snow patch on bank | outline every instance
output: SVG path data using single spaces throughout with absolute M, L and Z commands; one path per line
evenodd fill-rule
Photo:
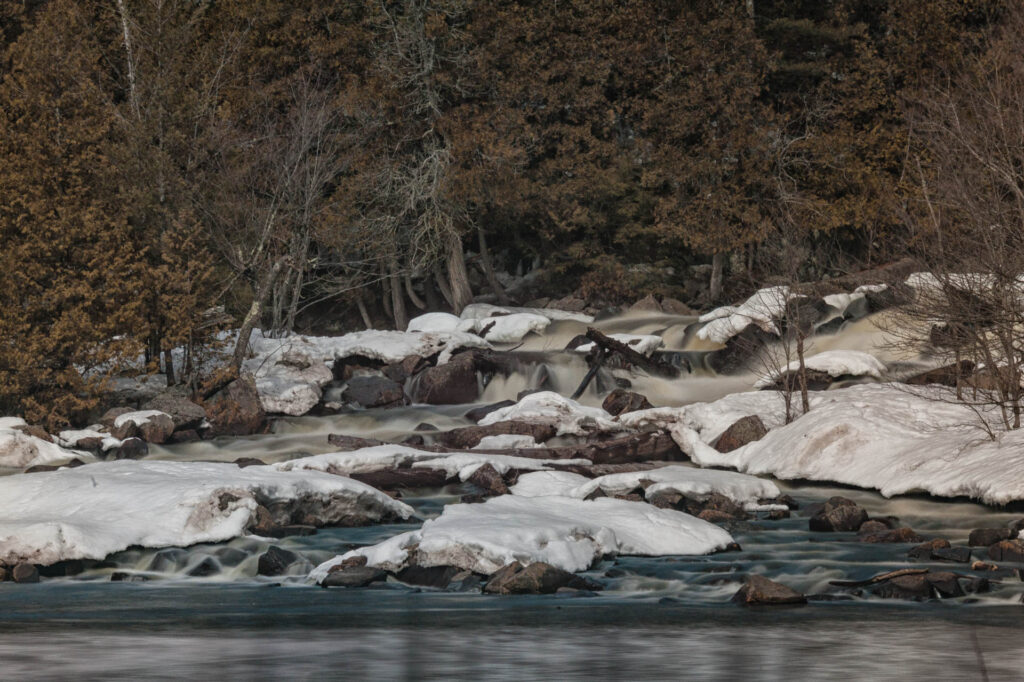
M 659 509 L 647 504 L 609 498 L 585 501 L 561 497 L 521 497 L 505 495 L 480 504 L 446 505 L 441 517 L 426 521 L 421 529 L 399 535 L 373 546 L 357 549 L 318 566 L 309 577 L 316 582 L 323 580 L 332 566 L 354 556 L 365 556 L 369 565 L 395 571 L 413 562 L 423 566 L 450 565 L 488 575 L 514 561 L 524 563 L 545 562 L 568 571 L 585 570 L 604 555 L 613 554 L 652 556 L 673 555 L 702 555 L 723 549 L 733 541 L 729 533 L 719 527 L 678 511 Z
M 0 418 L 0 467 L 20 468 L 61 463 L 76 457 L 87 461 L 93 458 L 85 453 L 64 448 L 59 445 L 23 432 L 16 427 L 28 426 L 24 419 L 13 417 Z
M 0 563 L 28 562 L 45 565 L 68 559 L 101 559 L 132 546 L 152 547 L 185 546 L 203 542 L 222 542 L 245 533 L 259 504 L 272 508 L 291 505 L 307 507 L 327 524 L 364 517 L 369 521 L 390 517 L 409 518 L 415 513 L 410 507 L 369 486 L 350 479 L 314 472 L 283 472 L 260 466 L 240 468 L 234 464 L 156 461 L 114 461 L 43 473 L 23 474 L 0 478 Z

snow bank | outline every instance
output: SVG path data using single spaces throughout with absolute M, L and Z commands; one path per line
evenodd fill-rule
M 501 312 L 506 310 L 513 311 L 517 309 L 494 307 L 490 312 L 493 316 L 482 315 L 478 316 L 473 312 L 460 318 L 448 313 L 427 313 L 411 320 L 407 328 L 407 332 L 462 333 L 471 332 L 480 336 L 490 343 L 516 343 L 530 333 L 542 333 L 551 322 L 551 318 L 531 312 Z
M 301 458 L 269 465 L 279 471 L 320 471 L 343 476 L 355 473 L 367 473 L 395 468 L 416 467 L 444 471 L 449 478 L 457 476 L 466 481 L 481 465 L 490 464 L 502 475 L 511 469 L 531 471 L 547 469 L 552 464 L 577 465 L 590 465 L 591 461 L 582 459 L 539 459 L 471 452 L 459 453 L 436 453 L 400 445 L 381 445 L 348 452 L 329 453 Z
M 836 309 L 840 314 L 844 313 L 851 304 L 865 298 L 865 293 L 858 291 L 853 293 L 839 293 L 828 295 L 823 297 L 824 302 L 828 305 Z
M 616 333 L 608 336 L 629 346 L 633 349 L 644 356 L 649 356 L 656 350 L 660 348 L 664 345 L 664 341 L 661 336 L 651 335 L 640 335 L 622 334 Z M 573 349 L 573 352 L 583 354 L 591 352 L 594 347 L 594 343 L 588 343 Z
M 830 481 L 879 490 L 884 496 L 920 492 L 945 497 L 967 496 L 994 505 L 1024 499 L 1024 429 L 999 433 L 996 441 L 989 440 L 977 426 L 977 418 L 968 407 L 929 399 L 932 388 L 915 392 L 888 384 L 867 384 L 813 395 L 810 411 L 790 424 L 773 429 L 764 438 L 729 453 L 720 453 L 705 445 L 685 440 L 696 431 L 673 430 L 672 434 L 701 466 L 729 466 L 752 474 L 770 474 L 778 478 Z M 702 433 L 698 434 L 703 444 L 712 441 Z
M 466 307 L 461 314 L 461 319 L 482 319 L 500 315 L 506 315 L 520 313 L 527 313 L 542 316 L 552 321 L 575 321 L 590 325 L 594 320 L 592 316 L 581 313 L 573 312 L 550 308 L 513 307 L 509 306 L 504 307 L 481 303 L 474 303 Z
M 805 367 L 809 370 L 823 372 L 834 378 L 842 376 L 869 376 L 880 380 L 887 370 L 884 364 L 873 356 L 865 352 L 850 350 L 829 350 L 818 354 L 805 357 Z M 755 385 L 758 389 L 773 385 L 779 377 L 773 373 L 759 378 Z M 795 360 L 786 367 L 786 372 L 796 371 L 799 367 L 799 360 Z
M 407 332 L 430 332 L 434 333 L 467 332 L 473 331 L 474 325 L 472 320 L 464 320 L 450 313 L 438 312 L 424 314 L 412 319 L 407 326 Z
M 364 330 L 337 337 L 292 336 L 276 339 L 254 334 L 251 346 L 255 356 L 280 355 L 289 350 L 295 350 L 327 364 L 346 357 L 357 355 L 387 363 L 399 362 L 410 356 L 416 355 L 425 357 L 441 353 L 441 365 L 448 360 L 453 352 L 461 348 L 488 348 L 489 344 L 478 336 L 465 332 L 454 331 L 442 332 L 413 332 Z
M 240 468 L 233 464 L 159 461 L 115 461 L 44 473 L 23 474 L 0 478 L 0 563 L 28 562 L 46 565 L 69 559 L 99 559 L 132 546 L 154 547 L 185 546 L 203 542 L 220 542 L 244 534 L 259 503 L 271 509 L 291 505 L 309 510 L 328 524 L 365 517 L 371 521 L 389 517 L 410 518 L 414 513 L 411 508 L 366 485 L 350 479 L 314 472 L 283 472 L 260 466 Z
M 706 325 L 696 332 L 700 339 L 723 344 L 753 323 L 765 331 L 775 334 L 780 333 L 775 321 L 783 315 L 787 301 L 794 296 L 788 286 L 777 286 L 759 290 L 739 306 L 729 306 L 716 309 L 699 317 L 698 321 Z
M 477 450 L 487 450 L 521 448 L 534 448 L 543 447 L 533 437 L 528 435 L 506 434 L 483 436 L 477 444 L 470 449 Z
M 366 556 L 369 565 L 397 571 L 412 561 L 422 566 L 451 565 L 488 575 L 515 560 L 523 563 L 546 562 L 568 571 L 582 571 L 607 554 L 656 556 L 667 555 L 701 555 L 725 548 L 733 538 L 719 527 L 678 511 L 659 509 L 647 504 L 609 498 L 587 501 L 558 497 L 521 497 L 505 495 L 480 504 L 446 505 L 441 517 L 426 521 L 421 529 L 396 536 L 374 546 L 357 549 L 318 566 L 309 576 L 315 581 L 321 581 L 333 565 L 353 556 Z
M 620 431 L 625 430 L 621 424 L 615 421 L 609 413 L 600 408 L 584 406 L 555 392 L 545 391 L 524 396 L 518 403 L 492 412 L 479 421 L 479 425 L 485 426 L 504 421 L 515 421 L 551 424 L 556 426 L 558 435 L 584 435 L 595 432 Z
M 523 497 L 531 497 L 554 496 L 571 497 L 570 492 L 590 482 L 592 480 L 577 473 L 562 471 L 537 471 L 520 475 L 516 484 L 509 489 L 511 494 Z
M 27 426 L 26 422 L 19 418 L 0 418 L 0 467 L 20 468 L 61 463 L 76 457 L 85 460 L 93 459 L 88 455 L 78 451 L 66 449 L 59 445 L 25 433 L 14 427 Z M 0 506 L 4 501 L 0 500 Z
M 731 394 L 719 400 L 708 403 L 695 403 L 681 407 L 660 407 L 626 413 L 615 418 L 625 429 L 636 430 L 653 427 L 669 430 L 684 428 L 695 431 L 705 443 L 714 442 L 724 431 L 741 418 L 754 415 L 760 417 L 767 428 L 771 429 L 782 424 L 784 420 L 784 401 L 778 392 L 753 391 Z

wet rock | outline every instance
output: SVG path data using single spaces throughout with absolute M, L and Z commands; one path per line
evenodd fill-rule
M 619 415 L 640 410 L 649 409 L 653 407 L 646 397 L 637 393 L 621 389 L 614 389 L 604 400 L 602 404 L 602 408 L 613 416 L 619 416 Z
M 551 594 L 563 587 L 569 587 L 577 589 L 601 589 L 600 585 L 559 568 L 543 562 L 537 562 L 524 566 L 517 561 L 505 566 L 490 576 L 483 589 L 484 593 L 505 594 Z
M 684 496 L 679 493 L 667 490 L 662 490 L 646 496 L 646 501 L 650 504 L 656 507 L 666 509 L 677 509 L 681 505 Z
M 477 468 L 469 478 L 469 482 L 495 495 L 501 495 L 508 494 L 509 490 L 501 475 L 491 464 L 486 463 Z
M 400 582 L 410 585 L 443 589 L 449 587 L 455 577 L 462 573 L 462 569 L 454 566 L 437 566 L 425 567 L 414 564 L 405 568 L 395 575 Z
M 873 592 L 877 596 L 888 599 L 919 600 L 928 599 L 932 597 L 931 585 L 926 578 L 927 574 L 909 575 L 900 576 L 884 582 L 874 588 Z
M 987 547 L 1002 541 L 1011 539 L 1016 537 L 1017 533 L 1008 528 L 982 528 L 972 530 L 969 535 L 968 544 L 971 546 L 983 546 Z
M 578 334 L 570 340 L 564 349 L 564 352 L 570 352 L 582 346 L 593 343 L 594 342 L 584 334 Z
M 424 422 L 422 422 L 414 428 L 414 431 L 419 432 L 435 432 L 439 430 L 437 427 L 432 424 Z
M 138 434 L 140 438 L 148 443 L 159 444 L 165 443 L 169 439 L 175 428 L 174 422 L 170 415 L 164 414 L 151 415 L 144 423 L 138 425 Z
M 683 510 L 692 515 L 698 516 L 705 512 L 716 512 L 716 517 L 723 515 L 731 519 L 746 519 L 747 515 L 743 508 L 731 499 L 719 493 L 713 493 L 699 498 L 683 498 Z
M 1005 540 L 997 543 L 990 546 L 987 551 L 988 557 L 995 561 L 1002 562 L 1024 563 L 1024 542 L 1017 540 Z
M 582 312 L 586 307 L 586 302 L 579 298 L 570 295 L 559 299 L 550 301 L 546 307 L 552 309 L 556 309 L 571 312 Z
M 64 467 L 69 468 L 73 468 L 84 465 L 84 462 L 78 458 L 74 458 L 64 465 L 35 465 L 24 470 L 24 473 L 34 473 L 55 471 Z
M 265 462 L 257 458 L 249 457 L 240 457 L 232 462 L 240 468 L 245 468 L 251 466 L 266 466 Z
M 396 383 L 402 385 L 411 377 L 426 368 L 428 364 L 427 360 L 419 356 L 409 356 L 400 362 L 389 365 L 383 368 L 383 373 L 387 378 Z
M 233 567 L 238 565 L 247 559 L 249 555 L 243 550 L 233 547 L 219 547 L 215 553 L 220 564 L 225 567 Z
M 372 472 L 350 474 L 350 478 L 384 491 L 403 489 L 438 488 L 445 486 L 447 476 L 444 471 L 421 468 L 416 469 L 391 469 Z
M 107 410 L 99 419 L 99 423 L 109 429 L 112 429 L 117 418 L 123 415 L 136 411 L 132 408 L 128 407 L 114 407 Z
M 649 294 L 635 302 L 629 307 L 629 311 L 650 312 L 662 312 L 662 304 L 657 300 L 653 294 Z
M 465 413 L 464 417 L 475 423 L 479 421 L 489 414 L 499 409 L 516 404 L 514 400 L 504 400 L 499 402 L 494 403 L 475 408 Z
M 663 313 L 684 316 L 692 316 L 696 314 L 694 310 L 689 306 L 675 298 L 667 297 L 663 297 L 661 301 L 661 308 Z
M 0 565 L 0 582 L 7 581 L 10 577 L 10 571 L 5 565 Z
M 321 583 L 322 587 L 348 587 L 353 588 L 364 587 L 376 582 L 381 582 L 386 580 L 388 573 L 382 569 L 365 566 L 348 566 L 328 573 Z
M 717 451 L 725 453 L 730 452 L 751 442 L 759 440 L 767 434 L 767 429 L 758 415 L 749 415 L 732 424 L 716 441 L 713 446 Z
M 391 379 L 381 376 L 359 376 L 351 378 L 341 397 L 348 402 L 352 402 L 367 408 L 384 407 L 393 407 L 405 404 L 406 398 L 402 386 Z
M 913 559 L 924 560 L 930 560 L 934 551 L 940 549 L 948 549 L 951 545 L 946 539 L 935 539 L 921 544 L 912 548 L 908 552 L 908 557 Z
M 472 426 L 456 429 L 439 434 L 435 437 L 436 442 L 446 447 L 457 449 L 467 449 L 475 447 L 485 436 L 502 435 L 529 435 L 538 443 L 542 443 L 554 437 L 557 432 L 556 426 L 549 424 L 514 421 L 502 421 L 486 426 Z
M 791 512 L 788 510 L 773 510 L 768 512 L 767 517 L 770 520 L 780 520 L 787 519 L 791 517 Z
M 413 434 L 402 440 L 401 444 L 416 448 L 423 447 L 426 442 L 423 436 L 417 434 Z
M 38 583 L 40 579 L 38 568 L 33 564 L 25 563 L 21 563 L 14 566 L 11 572 L 11 579 L 17 583 Z
M 142 410 L 158 410 L 170 416 L 172 420 L 175 431 L 192 430 L 198 430 L 206 418 L 206 413 L 203 407 L 194 402 L 181 389 L 168 389 L 154 397 L 142 406 Z
M 904 527 L 895 529 L 863 534 L 857 537 L 860 542 L 877 544 L 886 543 L 919 543 L 923 541 L 922 537 L 918 535 L 910 527 Z
M 767 345 L 777 339 L 774 335 L 764 331 L 754 324 L 750 324 L 739 333 L 727 341 L 724 348 L 710 353 L 707 357 L 708 366 L 718 374 L 732 374 L 743 370 Z
M 220 573 L 220 566 L 216 559 L 212 557 L 206 557 L 186 572 L 189 577 L 206 577 Z
M 475 357 L 474 353 L 460 353 L 451 359 L 448 363 L 427 369 L 418 375 L 413 398 L 415 402 L 436 405 L 472 403 L 477 399 L 479 390 Z
M 202 438 L 197 430 L 190 429 L 174 431 L 167 442 L 173 444 L 190 443 L 200 441 Z
M 899 576 L 879 583 L 872 591 L 877 596 L 890 599 L 921 600 L 935 598 L 945 599 L 961 597 L 969 594 L 986 592 L 991 588 L 987 578 L 976 578 L 943 571 L 941 572 L 926 572 Z
M 805 596 L 789 587 L 752 573 L 747 578 L 745 583 L 735 594 L 732 598 L 733 602 L 745 605 L 771 605 L 804 604 L 808 602 Z
M 705 521 L 718 524 L 731 522 L 737 520 L 738 517 L 735 516 L 726 512 L 715 510 L 705 510 L 698 513 L 697 517 Z
M 146 576 L 122 571 L 118 571 L 111 574 L 110 579 L 111 582 L 145 582 L 149 580 Z
M 864 509 L 851 500 L 837 496 L 830 499 L 825 503 L 820 511 L 810 518 L 809 523 L 810 530 L 816 532 L 842 532 L 858 530 L 863 523 L 868 520 L 868 514 Z
M 957 547 L 941 548 L 936 548 L 931 555 L 931 560 L 940 561 L 955 563 L 969 563 L 972 557 L 970 547 L 958 546 Z
M 302 558 L 297 554 L 274 545 L 271 545 L 266 552 L 259 556 L 257 574 L 263 576 L 277 576 L 286 574 L 291 566 L 302 561 Z
M 212 435 L 222 435 L 243 436 L 260 432 L 264 427 L 266 415 L 255 386 L 250 378 L 243 377 L 233 381 L 206 401 L 205 407 L 211 427 Z
M 122 441 L 120 445 L 105 451 L 106 458 L 118 460 L 125 459 L 139 459 L 148 455 L 148 444 L 140 438 L 135 437 L 131 437 Z
M 858 535 L 867 535 L 889 531 L 889 526 L 879 521 L 869 519 L 862 524 L 858 530 Z
M 187 560 L 188 556 L 187 552 L 179 548 L 169 548 L 158 551 L 152 558 L 148 567 L 149 571 L 165 573 L 174 572 Z

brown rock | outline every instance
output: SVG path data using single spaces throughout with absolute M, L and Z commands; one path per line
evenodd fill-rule
M 108 429 L 113 428 L 114 423 L 119 416 L 135 411 L 137 411 L 129 407 L 114 407 L 106 411 L 100 418 L 99 423 L 108 428 Z
M 737 517 L 726 512 L 715 510 L 703 510 L 696 516 L 701 519 L 713 523 L 724 523 L 737 520 Z
M 249 377 L 240 377 L 212 396 L 205 406 L 213 435 L 232 435 L 236 436 L 249 435 L 260 432 L 264 426 L 266 415 L 253 382 Z
M 139 459 L 148 455 L 148 444 L 140 438 L 135 437 L 131 437 L 122 441 L 119 446 L 109 449 L 104 453 L 106 458 L 118 460 L 123 459 Z
M 494 403 L 475 408 L 465 413 L 464 417 L 475 423 L 478 422 L 490 413 L 502 408 L 516 404 L 516 401 L 510 400 L 505 400 Z
M 428 364 L 427 360 L 419 356 L 414 355 L 406 358 L 400 362 L 386 366 L 383 370 L 385 376 L 396 383 L 403 385 L 408 379 L 424 369 Z
M 614 416 L 645 409 L 649 409 L 653 407 L 646 397 L 640 394 L 622 389 L 615 389 L 605 398 L 602 404 L 602 408 Z
M 475 358 L 474 353 L 460 353 L 445 364 L 427 369 L 418 375 L 414 383 L 413 398 L 415 402 L 435 405 L 471 403 L 477 399 L 479 391 Z
M 163 413 L 148 417 L 144 423 L 138 425 L 137 430 L 138 436 L 147 443 L 158 444 L 165 443 L 170 437 L 174 431 L 175 427 L 174 422 L 170 415 Z
M 491 464 L 486 463 L 477 468 L 469 478 L 469 482 L 495 495 L 501 495 L 508 494 L 509 490 L 501 475 Z
M 35 565 L 26 563 L 16 564 L 10 574 L 15 583 L 38 583 L 40 579 L 38 568 Z
M 435 439 L 437 443 L 449 448 L 462 449 L 472 448 L 479 444 L 480 440 L 486 436 L 499 435 L 525 435 L 532 436 L 536 442 L 542 443 L 554 437 L 557 432 L 556 427 L 550 424 L 545 424 L 516 421 L 502 421 L 486 426 L 473 426 L 465 427 L 438 434 Z
M 946 539 L 937 538 L 914 547 L 908 551 L 908 556 L 915 559 L 926 560 L 931 559 L 933 551 L 939 549 L 948 549 L 951 545 Z
M 767 434 L 767 429 L 758 415 L 749 415 L 739 420 L 726 429 L 713 445 L 719 452 L 730 452 L 751 442 L 759 440 Z
M 390 379 L 382 376 L 358 376 L 350 379 L 341 397 L 346 401 L 353 402 L 366 408 L 385 407 L 392 407 L 405 404 L 406 400 L 405 394 L 401 385 Z
M 243 457 L 235 459 L 233 463 L 240 468 L 245 468 L 249 466 L 263 466 L 267 463 L 257 458 L 249 457 Z
M 661 313 L 663 310 L 662 306 L 652 293 L 648 295 L 632 304 L 629 309 L 631 311 L 656 312 Z
M 809 527 L 811 531 L 820 532 L 841 532 L 858 530 L 863 523 L 868 520 L 867 512 L 853 501 L 842 497 L 836 496 L 828 500 L 823 506 L 822 510 L 810 518 Z
M 745 584 L 732 596 L 732 601 L 744 605 L 771 605 L 804 604 L 808 601 L 805 596 L 789 587 L 752 573 L 747 578 Z
M 168 414 L 172 419 L 175 431 L 190 430 L 198 430 L 206 417 L 206 413 L 203 407 L 192 401 L 185 393 L 178 389 L 168 389 L 153 398 L 143 405 L 142 410 L 157 410 Z
M 858 540 L 865 543 L 920 543 L 924 539 L 918 535 L 910 527 L 904 527 L 891 530 L 887 529 L 879 532 L 873 532 L 859 535 Z
M 1024 563 L 1024 544 L 1019 540 L 1005 540 L 994 544 L 988 548 L 988 555 L 992 560 L 1000 562 L 1005 562 Z
M 1014 538 L 1018 534 L 1007 528 L 982 528 L 972 530 L 969 535 L 968 545 L 973 546 L 983 546 L 987 547 L 1002 541 Z
M 552 594 L 562 587 L 570 587 L 578 589 L 601 589 L 598 585 L 554 566 L 541 562 L 537 562 L 524 566 L 518 562 L 512 562 L 491 575 L 483 589 L 485 593 L 508 594 Z
M 661 301 L 661 308 L 664 313 L 668 314 L 684 316 L 692 316 L 696 314 L 694 310 L 689 306 L 675 298 L 667 297 L 663 297 Z
M 26 434 L 27 435 L 35 437 L 48 442 L 53 442 L 53 440 L 49 433 L 43 428 L 41 426 L 33 424 L 21 425 L 13 427 L 16 430 Z
M 352 566 L 331 572 L 319 583 L 324 587 L 364 587 L 372 583 L 386 580 L 387 572 L 381 569 L 364 566 Z

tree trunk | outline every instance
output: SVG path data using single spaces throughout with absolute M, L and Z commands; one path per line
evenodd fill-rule
M 288 258 L 282 258 L 275 262 L 272 267 L 268 269 L 264 276 L 255 289 L 253 301 L 242 323 L 233 353 L 231 367 L 238 373 L 245 358 L 248 348 L 250 338 L 253 330 L 261 318 L 264 307 L 272 292 L 276 280 L 280 272 L 287 262 Z
M 461 240 L 454 237 L 450 239 L 447 266 L 453 313 L 459 315 L 472 300 L 472 291 L 469 283 L 467 270 Z
M 422 310 L 427 310 L 427 305 L 416 293 L 413 286 L 412 279 L 410 274 L 406 274 L 404 278 L 405 290 L 410 300 L 417 309 Z
M 713 255 L 712 264 L 712 269 L 709 287 L 709 296 L 711 302 L 717 302 L 722 296 L 723 285 L 724 267 L 726 259 L 726 254 L 722 253 L 717 253 Z
M 449 308 L 454 308 L 453 296 L 446 277 L 440 269 L 436 269 L 434 272 L 435 281 L 439 289 Z
M 389 278 L 390 282 L 391 304 L 395 328 L 399 331 L 405 331 L 408 326 L 408 318 L 402 288 L 401 278 L 398 272 L 398 265 L 397 260 L 392 259 Z
M 163 354 L 165 367 L 166 383 L 168 387 L 173 386 L 177 383 L 176 380 L 173 359 L 171 350 L 164 349 Z
M 288 308 L 285 323 L 285 331 L 295 331 L 295 323 L 299 304 L 301 300 L 301 294 L 304 283 L 304 276 L 305 264 L 308 256 L 309 244 L 310 241 L 307 233 L 300 247 L 296 260 L 297 265 L 294 267 L 295 275 L 291 298 Z
M 799 372 L 798 376 L 801 399 L 802 414 L 807 414 L 809 411 L 809 400 L 807 384 L 807 379 L 805 363 L 805 349 L 804 336 L 802 332 L 797 331 L 797 351 Z
M 478 225 L 477 229 L 480 252 L 480 262 L 489 286 L 495 295 L 499 305 L 509 305 L 511 302 L 504 288 L 497 278 L 490 255 L 487 243 L 484 229 Z
M 443 306 L 432 272 L 422 279 L 425 302 L 428 310 L 433 311 L 441 310 Z
M 356 303 L 357 307 L 366 329 L 373 329 L 372 319 L 367 309 L 365 302 L 361 293 L 356 297 Z

